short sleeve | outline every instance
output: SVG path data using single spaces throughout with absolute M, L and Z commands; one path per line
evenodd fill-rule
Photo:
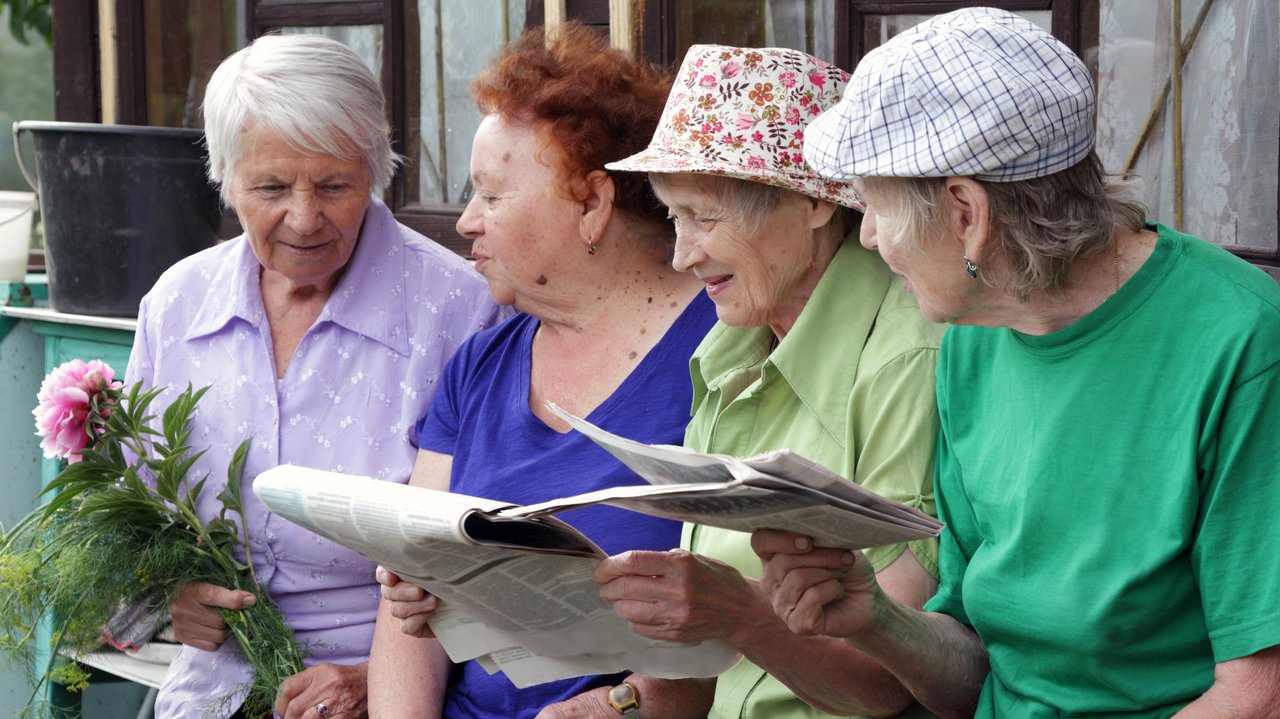
M 1202 453 L 1200 510 L 1191 557 L 1200 590 L 1215 661 L 1220 662 L 1245 656 L 1280 643 L 1280 571 L 1276 571 L 1265 548 L 1275 535 L 1275 518 L 1280 515 L 1280 446 L 1276 442 L 1280 429 L 1280 363 L 1275 364 L 1233 388 L 1223 406 L 1223 412 L 1208 451 Z
M 935 512 L 933 482 L 934 444 L 937 428 L 935 382 L 936 348 L 908 350 L 881 367 L 872 378 L 856 387 L 851 403 L 856 415 L 854 423 L 857 459 L 854 479 L 867 489 L 931 515 Z M 938 571 L 937 545 L 935 539 L 864 549 L 876 571 L 883 570 L 909 548 L 929 574 L 936 576 Z
M 468 370 L 472 365 L 472 356 L 476 342 L 474 336 L 462 345 L 446 364 L 442 372 L 440 385 L 433 398 L 427 412 L 416 424 L 414 438 L 418 449 L 431 451 L 452 456 L 455 452 L 463 410 L 461 403 L 464 396 Z
M 963 584 L 970 557 L 980 541 L 976 519 L 962 486 L 962 472 L 950 450 L 947 432 L 945 405 L 941 402 L 944 395 L 939 387 L 940 424 L 936 446 L 934 485 L 938 518 L 946 525 L 938 540 L 940 581 L 937 592 L 923 608 L 927 611 L 945 613 L 965 624 L 970 624 L 963 600 Z

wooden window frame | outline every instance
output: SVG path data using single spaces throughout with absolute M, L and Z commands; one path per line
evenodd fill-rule
M 393 147 L 398 151 L 417 144 L 417 137 L 408 108 L 417 107 L 417 87 L 408 88 L 406 58 L 419 39 L 407 36 L 406 12 L 416 12 L 416 0 L 246 0 L 245 16 L 246 42 L 283 26 L 380 25 L 383 35 L 382 82 L 387 101 Z M 877 15 L 942 13 L 965 7 L 991 5 L 1014 11 L 1051 10 L 1053 34 L 1079 54 L 1098 43 L 1099 0 L 836 0 L 834 20 L 836 64 L 851 69 L 868 49 L 860 46 L 868 19 Z M 103 119 L 98 4 L 81 0 L 52 0 L 54 27 L 55 118 L 62 121 L 99 122 Z M 109 99 L 115 110 L 116 123 L 148 125 L 145 91 L 146 68 L 142 4 L 123 0 L 114 4 L 115 54 L 116 96 Z M 407 161 L 384 196 L 399 221 L 465 256 L 471 244 L 455 232 L 463 205 L 416 202 L 417 157 L 406 152 Z M 647 61 L 667 65 L 678 63 L 675 53 L 674 2 L 690 0 L 648 0 L 642 3 L 637 34 L 637 50 Z M 608 31 L 608 0 L 564 0 L 567 16 Z M 1280 258 L 1278 251 L 1242 249 L 1236 254 L 1260 264 L 1275 265 Z M 526 0 L 526 25 L 542 23 L 545 0 Z M 1280 221 L 1280 200 L 1278 196 L 1277 225 Z
M 837 64 L 848 69 L 854 67 L 869 49 L 862 46 L 868 17 L 903 14 L 938 14 L 974 6 L 993 6 L 1014 12 L 1025 11 L 1051 11 L 1052 34 L 1082 57 L 1085 49 L 1097 42 L 1099 0 L 904 0 L 896 2 L 869 0 L 838 0 L 835 15 Z

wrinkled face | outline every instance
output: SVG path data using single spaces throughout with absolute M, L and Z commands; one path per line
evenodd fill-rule
M 230 197 L 253 250 L 265 271 L 281 274 L 295 287 L 314 287 L 325 291 L 333 287 L 354 250 L 371 196 L 371 175 L 363 160 L 348 160 L 296 150 L 273 130 L 258 125 L 245 131 L 240 161 L 235 164 Z
M 739 327 L 769 326 L 790 328 L 813 288 L 814 238 L 809 217 L 813 203 L 805 196 L 790 192 L 758 227 L 745 227 L 736 208 L 726 206 L 717 198 L 714 179 L 698 174 L 676 174 L 667 176 L 665 189 L 657 191 L 674 223 L 677 239 L 673 265 L 678 271 L 691 271 L 705 283 L 707 294 L 715 303 L 719 319 L 727 325 Z
M 585 253 L 585 247 L 578 241 L 581 206 L 559 192 L 559 172 L 546 161 L 558 150 L 550 146 L 534 127 L 491 114 L 482 120 L 473 140 L 470 168 L 474 194 L 457 223 L 458 232 L 472 241 L 472 256 L 476 259 L 475 269 L 486 278 L 495 301 L 521 309 L 530 293 L 554 292 L 565 285 L 566 259 L 572 251 Z
M 857 189 L 867 203 L 859 237 L 863 247 L 877 251 L 892 271 L 903 278 L 905 288 L 916 297 L 922 314 L 931 321 L 961 324 L 974 293 L 986 287 L 981 281 L 970 278 L 964 271 L 964 256 L 959 242 L 949 242 L 939 237 L 900 236 L 904 224 L 898 200 L 891 192 L 858 183 Z

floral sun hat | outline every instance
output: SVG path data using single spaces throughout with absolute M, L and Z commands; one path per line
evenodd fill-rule
M 640 172 L 717 174 L 781 187 L 860 210 L 865 205 L 849 183 L 822 178 L 810 168 L 803 156 L 804 134 L 810 120 L 839 103 L 849 75 L 840 68 L 799 51 L 783 48 L 743 48 L 715 45 L 693 45 L 686 55 L 650 146 L 635 155 L 606 165 L 607 169 Z

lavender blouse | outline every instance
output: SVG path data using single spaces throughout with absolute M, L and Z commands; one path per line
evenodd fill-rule
M 276 380 L 270 334 L 259 289 L 259 263 L 244 236 L 184 259 L 166 272 L 143 300 L 126 379 L 171 388 L 212 385 L 199 407 L 190 443 L 197 449 L 208 447 L 193 476 L 210 476 L 201 496 L 202 515 L 213 516 L 231 454 L 245 438 L 252 438 L 242 489 L 255 570 L 303 642 L 309 643 L 313 662 L 360 663 L 368 658 L 379 599 L 373 564 L 357 554 L 273 515 L 258 502 L 249 485 L 259 472 L 285 462 L 406 483 L 416 451 L 409 438 L 435 392 L 442 367 L 463 340 L 506 314 L 491 301 L 485 282 L 459 257 L 396 222 L 386 206 L 374 199 L 366 213 L 360 238 L 346 271 L 317 320 L 302 339 L 283 378 Z M 155 714 L 163 719 L 204 717 L 206 706 L 250 678 L 231 640 L 214 653 L 184 646 L 171 666 L 157 702 Z M 238 707 L 239 697 L 215 713 L 228 717 Z

